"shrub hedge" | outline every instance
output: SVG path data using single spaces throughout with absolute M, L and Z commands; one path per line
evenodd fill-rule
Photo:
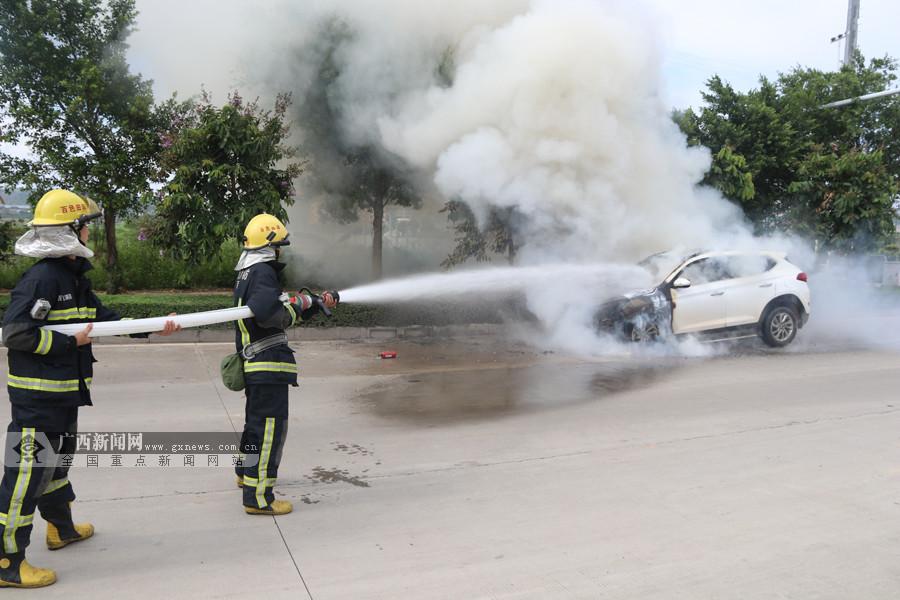
M 162 252 L 141 238 L 139 226 L 126 225 L 117 229 L 119 260 L 125 289 L 137 290 L 158 289 L 195 289 L 231 287 L 235 278 L 233 268 L 240 254 L 240 247 L 236 242 L 224 243 L 221 251 L 204 264 L 190 266 Z M 34 263 L 34 259 L 9 255 L 0 264 L 0 288 L 12 288 L 24 271 Z M 102 237 L 102 231 L 97 228 L 91 233 L 99 239 L 91 243 L 98 255 L 91 261 L 94 267 L 89 274 L 95 289 L 106 289 L 108 275 L 104 266 Z M 19 235 L 25 228 L 20 226 Z

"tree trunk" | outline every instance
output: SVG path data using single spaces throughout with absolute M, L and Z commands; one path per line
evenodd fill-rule
M 373 232 L 372 255 L 372 280 L 380 280 L 382 277 L 382 271 L 383 227 L 384 205 L 380 199 L 373 204 Z
M 110 208 L 104 209 L 104 222 L 106 245 L 106 268 L 108 276 L 107 287 L 107 292 L 111 294 L 118 294 L 121 290 L 121 276 L 119 269 L 116 236 L 116 212 Z

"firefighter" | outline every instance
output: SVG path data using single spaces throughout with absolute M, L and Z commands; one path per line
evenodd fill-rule
M 89 222 L 102 216 L 95 202 L 59 188 L 46 193 L 36 205 L 30 229 L 16 241 L 15 254 L 41 259 L 25 272 L 11 293 L 11 301 L 2 321 L 2 343 L 8 347 L 8 395 L 12 405 L 0 494 L 0 533 L 2 548 L 0 555 L 0 587 L 42 587 L 56 582 L 55 571 L 31 566 L 25 559 L 36 508 L 47 522 L 46 544 L 52 551 L 91 537 L 95 531 L 91 523 L 74 523 L 70 506 L 76 497 L 68 476 L 68 465 L 58 458 L 74 453 L 78 407 L 92 404 L 90 390 L 92 379 L 91 323 L 73 336 L 40 328 L 45 325 L 119 320 L 119 315 L 101 304 L 85 274 L 91 267 L 92 252 L 87 246 Z M 161 334 L 167 335 L 179 328 L 170 320 Z
M 316 300 L 320 300 L 329 309 L 337 303 L 331 292 L 318 296 L 303 293 L 291 298 L 281 290 L 279 275 L 286 265 L 277 260 L 280 256 L 280 248 L 290 244 L 285 226 L 275 217 L 265 213 L 253 217 L 245 228 L 243 239 L 243 251 L 235 268 L 237 275 L 234 293 L 235 306 L 250 306 L 255 317 L 236 321 L 236 348 L 243 357 L 246 390 L 245 423 L 240 444 L 244 462 L 236 466 L 237 480 L 242 489 L 244 512 L 254 515 L 282 515 L 292 511 L 291 502 L 275 499 L 273 492 L 288 426 L 288 386 L 297 386 L 297 366 L 284 329 L 312 317 L 320 310 Z

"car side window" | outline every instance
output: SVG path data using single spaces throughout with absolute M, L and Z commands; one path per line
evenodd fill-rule
M 732 278 L 736 278 L 749 277 L 759 275 L 772 269 L 776 265 L 775 261 L 768 257 L 760 255 L 747 254 L 749 255 L 737 255 L 728 257 L 728 270 Z
M 726 279 L 730 277 L 727 266 L 727 262 L 720 257 L 713 257 L 696 261 L 687 266 L 679 275 L 679 277 L 684 277 L 691 281 L 691 285 L 700 285 L 714 282 Z

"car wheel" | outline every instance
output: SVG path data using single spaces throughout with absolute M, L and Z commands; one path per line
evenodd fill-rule
M 783 347 L 791 343 L 796 336 L 799 325 L 799 317 L 797 313 L 793 308 L 786 306 L 776 306 L 769 310 L 763 318 L 761 324 L 761 337 L 766 344 L 772 347 Z
M 628 339 L 633 342 L 655 342 L 659 337 L 660 333 L 658 324 L 653 322 L 649 322 L 642 324 L 629 324 L 626 329 L 626 334 Z

